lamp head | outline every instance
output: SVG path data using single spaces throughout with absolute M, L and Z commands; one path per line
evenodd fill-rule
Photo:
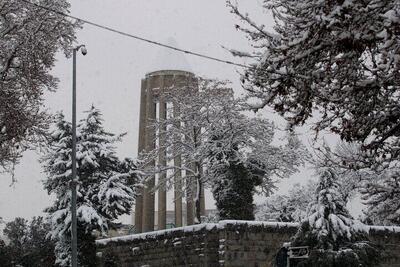
M 75 47 L 74 50 L 74 51 L 78 51 L 80 50 L 83 56 L 84 54 L 84 57 L 87 53 L 87 50 L 85 46 L 86 45 L 79 45 Z
M 84 56 L 87 54 L 87 50 L 85 46 L 82 46 L 81 49 L 82 56 L 83 54 Z

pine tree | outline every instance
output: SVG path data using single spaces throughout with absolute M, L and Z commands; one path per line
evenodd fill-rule
M 121 140 L 122 135 L 116 136 L 103 128 L 103 122 L 101 112 L 92 106 L 85 119 L 81 120 L 78 126 L 77 143 L 77 205 L 79 260 L 82 266 L 93 266 L 95 262 L 95 254 L 93 230 L 105 234 L 113 221 L 123 214 L 129 214 L 135 197 L 136 165 L 130 160 L 119 161 L 115 151 L 115 143 Z M 52 228 L 51 235 L 56 241 L 56 247 L 57 263 L 63 266 L 68 266 L 70 258 L 70 230 L 71 224 L 69 183 L 71 179 L 71 145 L 72 141 L 70 124 L 64 120 L 63 114 L 58 114 L 56 128 L 49 143 L 49 150 L 43 158 L 43 163 L 47 178 L 43 183 L 48 193 L 57 196 L 54 204 L 45 210 L 49 215 Z
M 363 201 L 367 208 L 364 212 L 365 218 L 369 224 L 382 225 L 400 225 L 400 185 L 398 161 L 395 161 L 388 165 L 384 162 L 377 168 L 362 168 L 364 159 L 359 145 L 351 143 L 339 142 L 333 152 L 326 144 L 318 150 L 319 154 L 319 158 L 314 163 L 314 168 L 324 168 L 328 167 L 335 172 L 341 182 L 341 192 L 346 200 L 352 197 L 354 192 L 359 192 Z
M 379 252 L 375 245 L 369 242 L 365 234 L 363 225 L 352 218 L 346 208 L 337 178 L 334 171 L 328 168 L 321 170 L 320 180 L 316 192 L 316 200 L 310 206 L 307 217 L 302 223 L 293 241 L 293 246 L 309 246 L 311 249 L 310 257 L 299 266 L 319 267 L 368 266 L 376 266 L 379 260 Z

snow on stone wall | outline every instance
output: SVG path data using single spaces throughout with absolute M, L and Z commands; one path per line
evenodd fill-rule
M 99 266 L 147 266 L 260 266 L 272 266 L 276 252 L 280 249 L 282 245 L 289 240 L 297 230 L 298 223 L 240 221 L 229 220 L 216 223 L 202 224 L 146 233 L 97 240 Z M 400 266 L 400 227 L 369 226 L 368 229 L 372 240 L 385 247 L 385 267 Z
M 183 231 L 185 233 L 195 232 L 204 230 L 219 229 L 225 229 L 228 225 L 237 225 L 258 226 L 274 228 L 291 227 L 298 228 L 298 223 L 271 222 L 247 221 L 229 220 L 225 220 L 218 223 L 207 223 L 181 227 L 163 230 L 154 231 L 145 233 L 128 235 L 124 236 L 102 239 L 96 241 L 96 245 L 106 245 L 111 242 L 121 242 L 134 241 L 139 239 L 143 239 L 156 238 L 159 236 L 164 236 L 175 232 L 179 232 Z

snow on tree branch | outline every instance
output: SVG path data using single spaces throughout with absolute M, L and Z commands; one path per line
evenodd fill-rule
M 94 245 L 94 238 L 91 233 L 95 230 L 104 235 L 112 226 L 113 221 L 123 214 L 129 214 L 135 199 L 137 186 L 140 174 L 137 170 L 136 162 L 130 159 L 119 160 L 115 151 L 115 143 L 121 141 L 121 135 L 114 135 L 104 129 L 101 111 L 92 106 L 90 110 L 86 112 L 86 118 L 80 121 L 77 128 L 77 214 L 80 242 L 85 243 L 81 247 Z M 46 175 L 44 186 L 50 195 L 55 197 L 54 203 L 44 211 L 48 213 L 51 224 L 50 236 L 56 241 L 56 249 L 57 263 L 63 266 L 68 266 L 70 259 L 70 242 L 71 221 L 70 204 L 71 200 L 70 187 L 72 172 L 71 156 L 72 142 L 71 124 L 65 121 L 63 114 L 57 114 L 56 124 L 48 143 L 48 148 L 42 159 L 43 168 Z
M 224 179 L 224 174 L 221 170 L 235 163 L 245 168 L 250 180 L 257 181 L 250 189 L 251 195 L 255 192 L 254 185 L 259 186 L 265 194 L 269 194 L 274 187 L 272 177 L 279 178 L 287 177 L 296 172 L 298 167 L 304 163 L 305 150 L 293 133 L 288 135 L 287 144 L 280 146 L 271 145 L 274 137 L 274 124 L 262 118 L 250 118 L 242 113 L 246 108 L 242 100 L 234 98 L 233 93 L 226 82 L 199 78 L 197 83 L 191 88 L 170 88 L 164 92 L 163 98 L 169 102 L 166 119 L 158 119 L 149 123 L 149 128 L 156 132 L 155 141 L 156 147 L 152 150 L 143 152 L 140 157 L 142 163 L 140 169 L 150 178 L 157 174 L 163 173 L 166 180 L 159 180 L 154 190 L 160 187 L 170 188 L 174 183 L 178 173 L 185 172 L 181 181 L 185 181 L 183 192 L 193 190 L 193 180 L 199 185 L 213 186 L 219 181 Z M 167 166 L 161 165 L 157 158 L 161 155 L 165 155 Z M 175 157 L 180 157 L 184 163 L 180 165 L 174 162 Z
M 45 141 L 46 131 L 50 122 L 50 117 L 42 110 L 44 90 L 56 91 L 58 80 L 49 73 L 55 62 L 55 55 L 58 50 L 62 50 L 66 55 L 70 55 L 70 48 L 75 39 L 75 30 L 80 27 L 80 23 L 72 22 L 58 14 L 38 8 L 18 0 L 3 0 L 0 5 L 0 168 L 8 170 L 17 162 L 23 151 L 41 143 Z M 47 0 L 39 0 L 40 4 L 62 12 L 68 13 L 70 5 L 64 0 L 51 1 Z
M 250 28 L 239 27 L 249 38 L 255 48 L 254 56 L 258 57 L 255 63 L 243 75 L 244 86 L 248 91 L 248 96 L 260 99 L 253 108 L 257 109 L 268 105 L 284 117 L 293 125 L 301 125 L 318 113 L 313 128 L 317 133 L 324 129 L 338 134 L 346 141 L 358 141 L 369 155 L 371 165 L 399 158 L 400 112 L 399 104 L 400 72 L 400 6 L 397 0 L 383 1 L 370 0 L 366 1 L 330 1 L 304 0 L 300 1 L 282 0 L 263 0 L 264 9 L 272 12 L 275 20 L 274 35 L 269 34 L 246 14 L 242 14 L 236 5 L 229 3 L 232 12 Z

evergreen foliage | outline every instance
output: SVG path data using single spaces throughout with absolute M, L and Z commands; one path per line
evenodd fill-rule
M 339 142 L 333 151 L 325 144 L 319 151 L 319 156 L 318 160 L 314 161 L 314 167 L 317 169 L 329 167 L 336 175 L 341 183 L 340 190 L 346 201 L 356 192 L 361 193 L 361 197 L 364 203 L 368 207 L 364 211 L 365 219 L 369 224 L 382 225 L 400 225 L 400 196 L 399 161 L 392 161 L 390 165 L 383 164 L 378 168 L 360 168 L 363 164 L 363 159 L 360 146 L 356 144 Z
M 129 214 L 135 197 L 135 187 L 137 180 L 136 166 L 132 160 L 127 159 L 122 161 L 116 156 L 115 143 L 121 140 L 122 135 L 115 136 L 104 129 L 101 112 L 92 106 L 90 110 L 86 112 L 87 116 L 79 122 L 77 133 L 77 206 L 79 259 L 81 266 L 91 266 L 95 263 L 94 230 L 104 235 L 110 227 L 111 222 L 123 214 Z M 46 209 L 51 222 L 51 236 L 56 242 L 57 263 L 62 266 L 68 266 L 70 258 L 70 230 L 71 224 L 70 201 L 71 161 L 72 137 L 70 123 L 66 122 L 63 115 L 59 113 L 55 129 L 49 142 L 49 149 L 42 159 L 45 172 L 47 176 L 44 185 L 48 193 L 55 196 L 55 200 L 52 206 Z
M 378 266 L 380 252 L 377 246 L 367 240 L 365 226 L 352 218 L 349 214 L 345 206 L 343 196 L 340 192 L 340 186 L 334 172 L 328 168 L 321 171 L 319 184 L 316 191 L 317 197 L 310 207 L 307 218 L 303 220 L 302 224 L 297 233 L 292 244 L 294 246 L 309 246 L 311 250 L 310 257 L 297 266 L 302 266 L 315 267 L 320 266 L 324 267 L 355 266 Z
M 253 195 L 255 192 L 255 187 L 260 185 L 262 177 L 255 177 L 242 162 L 229 161 L 227 165 L 218 170 L 220 172 L 220 179 L 214 181 L 212 188 L 212 192 L 215 199 L 219 217 L 222 220 L 228 219 L 241 220 L 254 220 L 254 212 Z

